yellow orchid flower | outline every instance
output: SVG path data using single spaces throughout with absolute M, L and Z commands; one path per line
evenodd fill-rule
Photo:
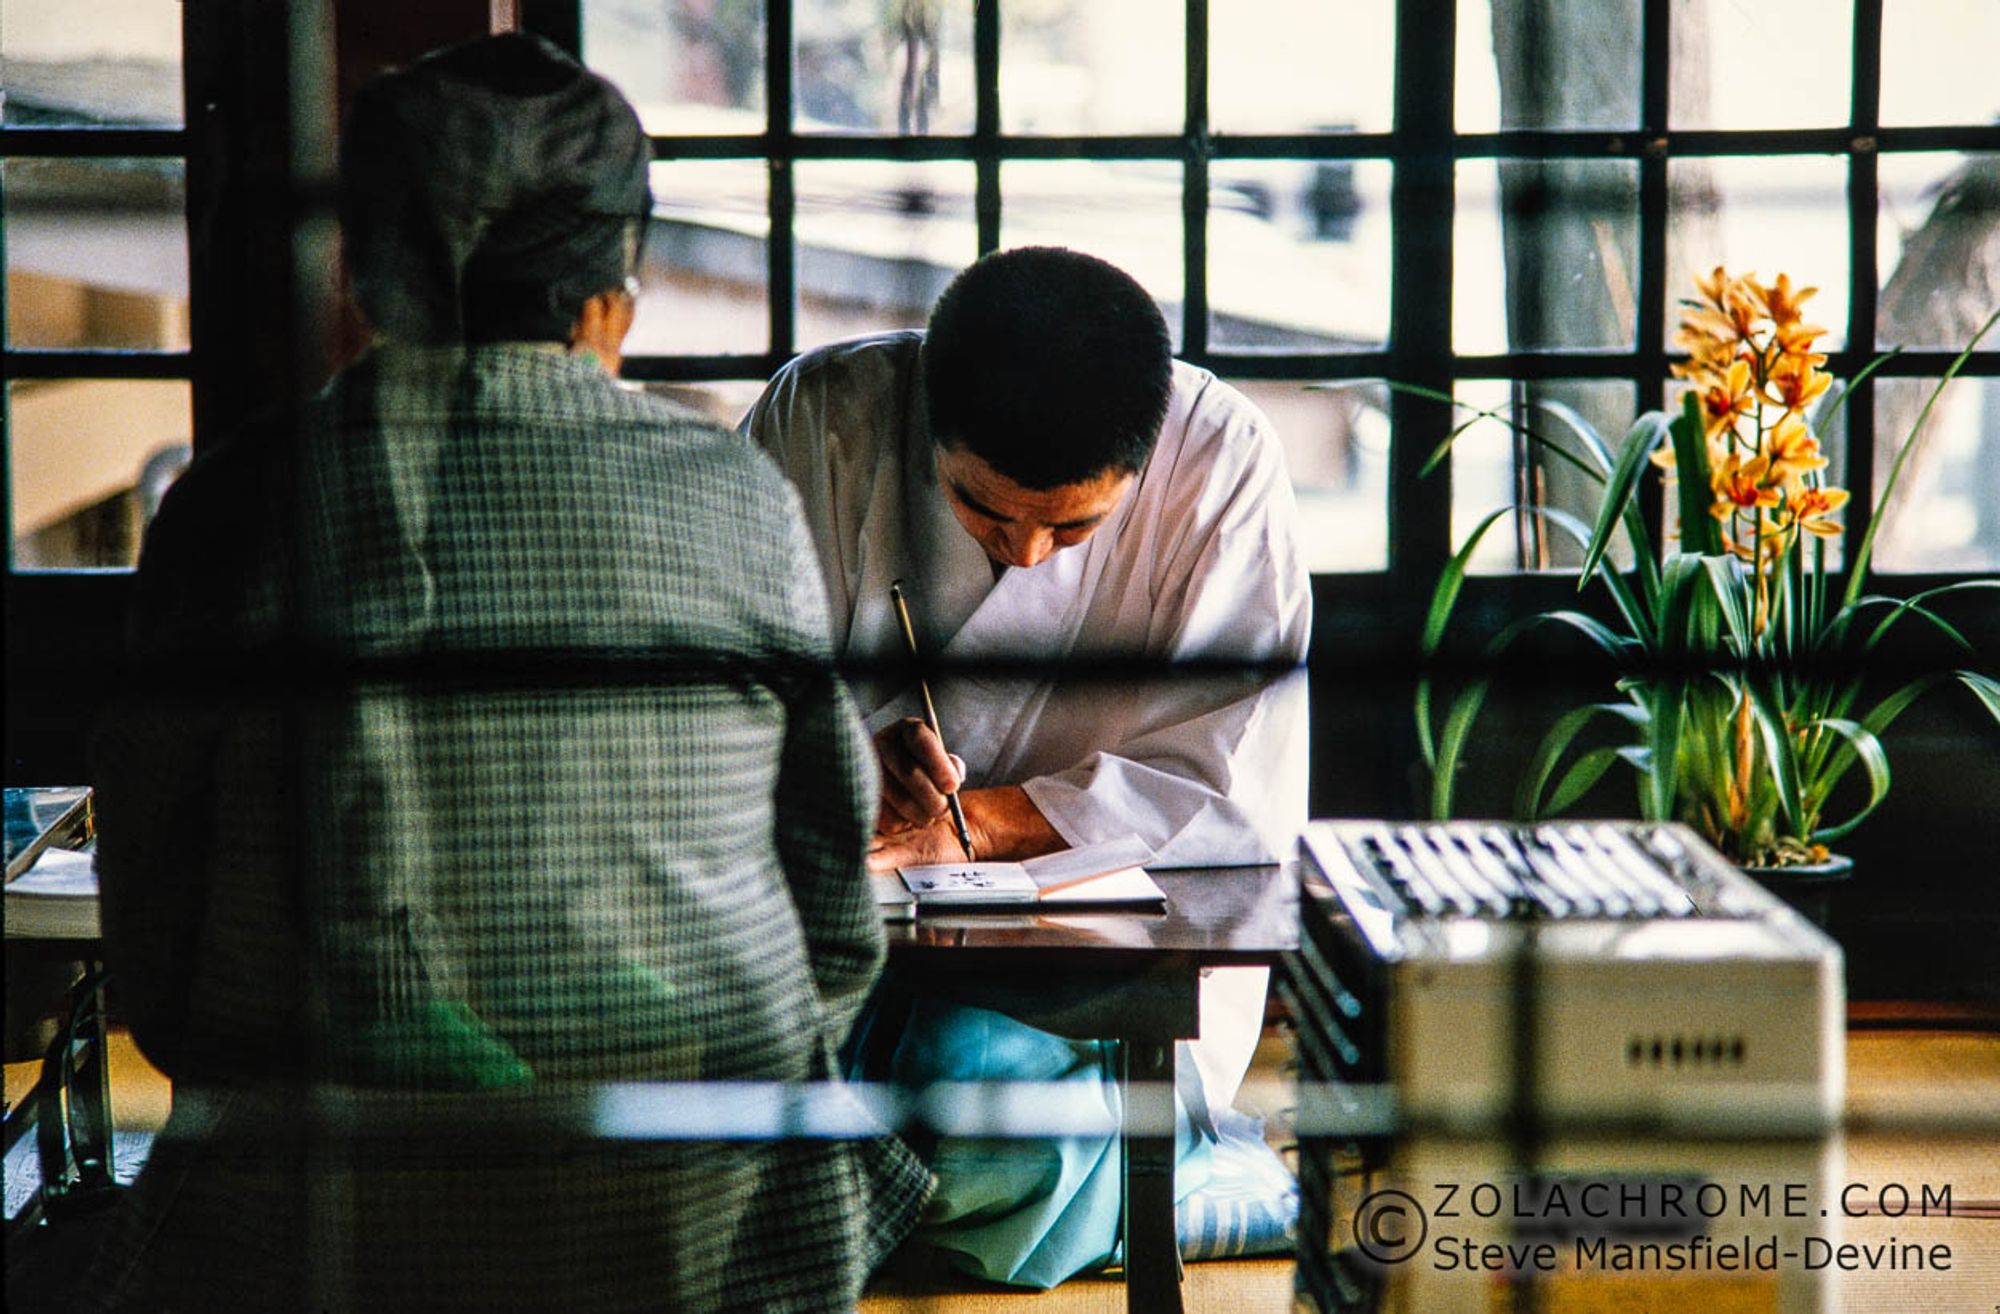
M 1754 278 L 1746 279 L 1752 293 L 1770 319 L 1781 330 L 1800 321 L 1802 304 L 1818 292 L 1818 287 L 1808 287 L 1793 291 L 1788 275 L 1781 272 L 1769 288 L 1756 284 Z
M 1779 506 L 1783 501 L 1776 487 L 1768 486 L 1770 459 L 1761 455 L 1744 460 L 1739 453 L 1730 452 L 1714 468 L 1711 479 L 1715 500 L 1710 512 L 1718 519 L 1726 521 L 1735 514 L 1753 512 L 1758 509 Z
M 1701 401 L 1706 433 L 1711 436 L 1732 428 L 1738 418 L 1753 413 L 1758 405 L 1749 362 L 1739 359 L 1732 363 L 1720 381 L 1702 391 Z
M 1783 407 L 1789 412 L 1801 412 L 1828 389 L 1832 381 L 1831 376 L 1817 369 L 1809 357 L 1780 354 L 1772 364 L 1765 382 L 1764 395 L 1772 403 Z
M 1773 336 L 1773 345 L 1777 357 L 1799 361 L 1815 369 L 1826 362 L 1825 354 L 1813 351 L 1813 343 L 1827 331 L 1821 326 L 1802 323 L 1793 323 L 1777 327 Z
M 1833 487 L 1802 488 L 1792 495 L 1787 504 L 1794 523 L 1801 529 L 1822 537 L 1837 537 L 1841 531 L 1840 524 L 1828 518 L 1848 501 L 1850 495 L 1847 490 Z
M 1765 437 L 1765 450 L 1771 469 L 1782 481 L 1797 482 L 1808 472 L 1824 468 L 1828 464 L 1817 439 L 1799 414 L 1789 412 Z

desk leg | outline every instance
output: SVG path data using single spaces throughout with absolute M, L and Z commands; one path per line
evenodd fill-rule
M 1123 1138 L 1124 1168 L 1124 1244 L 1127 1309 L 1133 1314 L 1181 1314 L 1181 1266 L 1176 1233 L 1173 1174 L 1175 1145 L 1171 1129 L 1175 1072 L 1173 1043 L 1127 1041 L 1122 1045 L 1127 1131 Z M 1168 1135 L 1134 1134 L 1135 1113 L 1139 1124 L 1160 1125 L 1163 1113 Z M 1164 1103 L 1161 1108 L 1134 1109 L 1136 1097 Z

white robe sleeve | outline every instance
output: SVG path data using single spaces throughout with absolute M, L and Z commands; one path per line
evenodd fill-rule
M 1153 575 L 1154 609 L 1146 652 L 1173 661 L 1258 663 L 1261 674 L 1210 669 L 1119 688 L 1076 686 L 1055 697 L 1127 699 L 1120 737 L 1069 769 L 1022 782 L 1030 797 L 1064 839 L 1078 845 L 1136 832 L 1155 848 L 1160 866 L 1269 862 L 1289 858 L 1305 819 L 1308 756 L 1307 689 L 1302 668 L 1311 625 L 1310 581 L 1297 552 L 1297 511 L 1280 450 L 1260 414 L 1239 398 L 1230 422 L 1252 426 L 1251 440 L 1234 442 L 1226 453 L 1210 443 L 1187 454 L 1172 493 L 1180 531 L 1164 544 Z

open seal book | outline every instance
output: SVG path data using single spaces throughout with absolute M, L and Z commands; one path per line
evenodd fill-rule
M 1020 862 L 965 862 L 910 866 L 897 869 L 906 892 L 919 909 L 1007 908 L 1034 904 L 1065 907 L 1130 907 L 1147 910 L 1163 910 L 1167 897 L 1142 867 L 1154 855 L 1137 836 L 1052 853 Z

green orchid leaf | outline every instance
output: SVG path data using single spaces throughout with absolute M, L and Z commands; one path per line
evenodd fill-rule
M 1588 538 L 1579 580 L 1580 590 L 1608 553 L 1612 532 L 1633 506 L 1634 495 L 1641 473 L 1667 427 L 1664 417 L 1650 413 L 1641 417 L 1626 437 L 1601 498 L 1597 518 Z
M 2000 722 L 2000 682 L 1979 672 L 1960 670 L 1953 674 L 1972 691 L 1996 722 Z
M 2000 310 L 1995 310 L 1946 369 L 1924 404 L 1893 461 L 1876 503 L 1878 510 L 1893 505 L 1893 496 L 1907 462 L 1924 433 L 1925 425 L 1932 410 L 1944 390 L 1958 374 L 1985 335 L 2000 321 Z M 1885 517 L 1878 514 L 1870 518 L 1867 529 L 1850 565 L 1845 601 L 1851 602 L 1859 596 L 1870 565 L 1873 542 Z
M 1896 622 L 1905 614 L 1914 613 L 1929 621 L 1941 632 L 1963 650 L 1971 651 L 1973 646 L 1957 629 L 1923 605 L 1935 597 L 1971 589 L 2000 589 L 2000 579 L 1982 579 L 1964 581 L 1923 591 L 1903 600 L 1882 599 L 1896 608 L 1880 622 L 1863 645 L 1863 652 L 1872 651 Z
M 1879 737 L 1908 707 L 1941 677 L 1923 676 L 1908 682 L 1887 695 L 1863 716 L 1857 722 L 1872 735 Z M 1826 798 L 1857 760 L 1855 749 L 1843 739 L 1831 741 L 1839 746 L 1822 762 L 1816 761 L 1810 764 L 1814 776 L 1808 783 L 1819 797 Z M 1855 701 L 1857 681 L 1834 705 L 1843 711 Z
M 1643 649 L 1651 650 L 1650 627 L 1647 622 L 1649 612 L 1624 578 L 1607 562 L 1599 562 L 1595 574 L 1604 584 L 1634 637 Z M 1535 509 L 1542 518 L 1568 536 L 1582 549 L 1588 549 L 1591 532 L 1576 516 L 1557 508 L 1544 507 Z M 1580 578 L 1587 581 L 1590 573 L 1586 572 Z
M 1783 815 L 1788 834 L 1803 835 L 1807 829 L 1806 807 L 1800 780 L 1799 765 L 1795 742 L 1789 732 L 1784 713 L 1762 681 L 1748 681 L 1753 721 L 1764 741 L 1771 783 L 1775 786 L 1777 806 Z
M 1486 533 L 1502 518 L 1517 508 L 1503 505 L 1484 516 L 1460 548 L 1448 562 L 1433 589 L 1431 600 L 1427 609 L 1421 643 L 1421 650 L 1427 658 L 1435 654 L 1458 598 L 1473 555 Z
M 1578 438 L 1590 456 L 1600 475 L 1606 477 L 1611 476 L 1615 463 L 1612 452 L 1602 437 L 1590 423 L 1573 408 L 1556 398 L 1532 398 L 1530 405 L 1538 409 L 1544 410 L 1567 426 Z
M 1465 543 L 1447 564 L 1432 592 L 1421 640 L 1421 650 L 1426 659 L 1435 655 L 1461 590 L 1471 557 L 1486 533 L 1513 508 L 1502 506 L 1481 519 Z M 1426 673 L 1419 678 L 1415 693 L 1414 706 L 1420 753 L 1426 767 L 1432 771 L 1434 779 L 1438 770 L 1438 755 L 1432 725 L 1432 678 Z
M 1444 820 L 1452 816 L 1455 781 L 1465 743 L 1490 685 L 1489 681 L 1479 680 L 1468 686 L 1453 702 L 1440 735 L 1435 764 L 1432 769 L 1431 814 L 1433 820 Z
M 1549 815 L 1560 814 L 1571 806 L 1599 780 L 1610 766 L 1621 758 L 1621 749 L 1613 747 L 1606 747 L 1589 751 L 1579 756 L 1560 780 L 1549 801 L 1548 810 Z
M 1670 428 L 1675 455 L 1677 500 L 1680 517 L 1681 551 L 1699 554 L 1715 554 L 1722 549 L 1711 513 L 1711 490 L 1706 438 L 1699 396 L 1692 389 L 1684 396 L 1682 413 L 1671 422 Z
M 1740 658 L 1750 657 L 1752 648 L 1751 626 L 1745 599 L 1747 580 L 1741 567 L 1733 558 L 1718 556 L 1701 557 L 1701 563 L 1711 587 L 1712 594 L 1733 641 L 1735 654 Z
M 1514 815 L 1525 820 L 1538 820 L 1543 814 L 1542 795 L 1557 764 L 1577 735 L 1591 721 L 1603 715 L 1612 715 L 1628 720 L 1629 706 L 1622 704 L 1592 704 L 1570 710 L 1558 719 L 1541 741 L 1517 792 Z M 1558 804 L 1552 798 L 1546 814 L 1558 813 L 1568 803 Z M 1587 789 L 1602 772 L 1601 768 L 1581 788 Z M 1577 769 L 1574 764 L 1564 778 L 1566 784 Z M 1596 751 L 1615 755 L 1615 747 Z M 1559 783 L 1556 798 L 1562 797 L 1563 786 Z
M 1659 681 L 1651 691 L 1649 703 L 1650 747 L 1642 806 L 1645 819 L 1658 822 L 1672 820 L 1677 790 L 1677 770 L 1681 734 L 1686 712 L 1686 679 L 1676 676 Z
M 1807 729 L 1824 729 L 1841 737 L 1850 747 L 1855 757 L 1866 766 L 1870 783 L 1870 794 L 1866 803 L 1856 814 L 1839 824 L 1815 829 L 1809 838 L 1815 843 L 1830 843 L 1852 832 L 1886 798 L 1891 782 L 1890 764 L 1878 737 L 1857 722 L 1842 718 L 1823 718 L 1808 725 Z

